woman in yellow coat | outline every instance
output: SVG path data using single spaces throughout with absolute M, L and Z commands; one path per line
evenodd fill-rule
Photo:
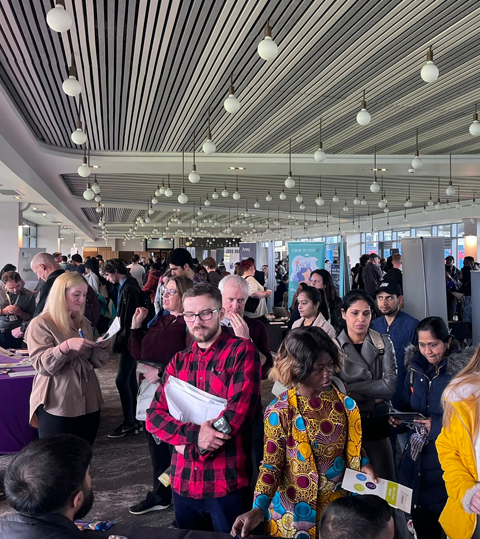
M 440 517 L 440 523 L 449 539 L 480 539 L 480 529 L 478 518 L 480 514 L 480 485 L 479 481 L 480 447 L 480 347 L 465 368 L 452 380 L 445 390 L 442 398 L 444 409 L 443 427 L 436 443 L 440 463 L 444 472 L 443 476 L 448 494 L 447 503 Z

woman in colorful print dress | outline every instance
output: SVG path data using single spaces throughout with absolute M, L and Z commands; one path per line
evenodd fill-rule
M 361 447 L 361 424 L 359 411 L 354 400 L 345 394 L 345 385 L 332 374 L 340 372 L 340 357 L 338 348 L 322 329 L 314 326 L 292 330 L 280 347 L 270 377 L 291 388 L 282 394 L 269 405 L 265 413 L 265 441 L 264 460 L 260 470 L 255 490 L 253 509 L 237 518 L 231 533 L 245 537 L 265 520 L 266 524 L 266 535 L 288 538 L 313 539 L 317 537 L 316 525 L 324 508 L 332 501 L 348 494 L 340 488 L 346 467 L 370 474 L 375 478 L 375 474 Z

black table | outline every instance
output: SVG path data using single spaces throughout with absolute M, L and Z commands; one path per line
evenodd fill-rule
M 285 337 L 288 330 L 288 325 L 284 322 L 276 323 L 278 322 L 271 322 L 266 326 L 268 331 L 270 348 L 271 351 L 276 353 Z
M 89 539 L 99 538 L 106 539 L 111 535 L 125 536 L 129 539 L 233 539 L 229 534 L 211 532 L 183 530 L 176 529 L 133 526 L 119 524 L 115 524 L 108 532 L 85 532 Z M 255 539 L 268 539 L 267 537 L 259 536 L 255 536 Z

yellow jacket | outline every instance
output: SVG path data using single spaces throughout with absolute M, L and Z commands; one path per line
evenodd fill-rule
M 444 472 L 443 476 L 448 494 L 448 500 L 439 520 L 445 532 L 450 539 L 470 539 L 475 531 L 478 516 L 470 511 L 470 503 L 474 494 L 480 490 L 480 485 L 475 453 L 475 443 L 472 437 L 475 421 L 479 421 L 475 416 L 476 396 L 470 392 L 470 396 L 461 400 L 456 400 L 452 394 L 445 396 L 454 408 L 449 428 L 443 428 L 436 442 L 439 460 Z

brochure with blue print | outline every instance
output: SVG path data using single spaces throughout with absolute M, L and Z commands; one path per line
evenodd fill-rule
M 400 484 L 390 481 L 378 478 L 378 484 L 374 483 L 370 475 L 350 469 L 346 469 L 342 485 L 342 489 L 358 494 L 374 494 L 384 499 L 393 507 L 401 510 L 410 514 L 413 493 L 412 489 Z

